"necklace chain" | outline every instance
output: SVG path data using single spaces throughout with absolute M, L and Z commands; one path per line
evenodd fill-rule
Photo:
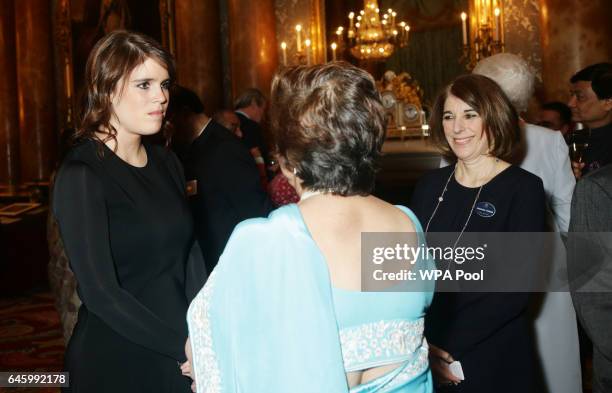
M 315 196 L 324 194 L 323 192 L 319 191 L 304 191 L 300 197 L 300 202 L 312 197 Z
M 470 211 L 466 220 L 463 226 L 459 235 L 453 245 L 453 249 L 455 248 L 463 234 L 468 225 L 473 212 L 482 191 L 484 184 L 479 187 L 479 188 L 475 198 L 472 204 Z M 446 192 L 451 179 L 456 171 L 456 165 L 455 167 L 447 180 L 442 193 L 439 198 L 435 208 L 426 225 L 425 233 L 428 233 L 429 228 L 430 224 L 436 213 L 441 203 L 444 199 L 444 196 Z
M 425 233 L 427 233 L 429 229 L 430 224 L 436 213 L 440 205 L 444 199 L 444 196 L 448 188 L 450 181 L 456 172 L 457 164 L 455 164 L 453 170 L 447 180 L 444 187 L 442 192 L 438 199 L 436 206 L 429 219 L 426 226 Z M 475 198 L 470 209 L 468 216 L 463 226 L 459 235 L 453 245 L 453 249 L 455 248 L 463 234 L 469 223 L 474 210 L 480 196 L 483 188 L 485 184 L 482 184 L 479 188 Z M 492 174 L 494 171 L 497 163 L 500 160 L 496 158 L 495 163 L 493 167 Z

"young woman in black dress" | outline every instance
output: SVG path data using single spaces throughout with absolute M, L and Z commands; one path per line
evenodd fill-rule
M 518 116 L 509 100 L 495 82 L 481 75 L 466 75 L 458 78 L 445 89 L 437 99 L 432 114 L 432 140 L 456 163 L 426 174 L 416 187 L 411 207 L 429 232 L 540 232 L 545 230 L 545 199 L 542 181 L 536 176 L 507 162 L 520 138 Z M 530 328 L 525 314 L 528 301 L 528 293 L 436 293 L 426 320 L 426 335 L 431 345 L 430 360 L 433 373 L 440 385 L 439 392 L 529 392 L 534 378 L 534 351 L 530 336 Z M 461 363 L 465 378 L 462 382 L 449 371 L 449 364 L 455 359 Z
M 169 98 L 169 89 L 174 73 L 173 59 L 157 42 L 141 34 L 117 31 L 101 39 L 91 52 L 86 67 L 84 100 L 74 146 L 62 163 L 54 188 L 53 209 L 71 266 L 77 279 L 79 295 L 83 301 L 76 326 L 65 355 L 65 369 L 70 372 L 70 392 L 190 392 L 190 381 L 181 374 L 179 364 L 186 361 L 184 347 L 187 338 L 186 313 L 188 305 L 205 281 L 205 270 L 201 252 L 194 237 L 192 218 L 187 202 L 181 166 L 174 154 L 165 148 L 144 143 L 141 137 L 157 133 L 162 129 Z

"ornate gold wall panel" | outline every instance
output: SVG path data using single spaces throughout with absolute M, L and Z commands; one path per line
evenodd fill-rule
M 608 0 L 540 0 L 541 10 L 541 18 L 543 65 L 543 76 L 546 100 L 568 100 L 569 79 L 575 72 L 591 64 L 607 61 L 612 61 L 612 22 L 612 2 Z
M 278 45 L 283 41 L 287 43 L 287 56 L 288 64 L 296 64 L 296 51 L 297 47 L 295 25 L 300 24 L 303 26 L 302 37 L 304 41 L 308 37 L 312 42 L 312 63 L 322 63 L 326 61 L 326 52 L 325 9 L 324 0 L 275 0 L 276 34 Z M 278 53 L 279 55 L 278 61 L 280 65 L 283 61 L 282 52 L 279 47 Z
M 504 0 L 504 19 L 506 43 L 506 47 L 505 51 L 511 53 L 519 55 L 531 65 L 536 73 L 536 77 L 541 81 L 542 61 L 542 51 L 540 43 L 540 30 L 539 17 L 540 9 L 539 0 Z

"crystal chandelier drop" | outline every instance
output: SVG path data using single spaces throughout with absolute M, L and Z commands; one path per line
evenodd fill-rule
M 405 22 L 396 23 L 396 19 L 397 13 L 390 8 L 382 16 L 376 0 L 364 0 L 364 9 L 360 11 L 357 16 L 353 11 L 349 15 L 349 27 L 347 30 L 347 39 L 350 52 L 355 58 L 363 60 L 372 60 L 377 61 L 387 59 L 394 51 L 396 47 L 403 47 L 407 45 L 410 28 Z M 341 39 L 343 34 L 344 28 L 339 27 L 336 33 Z

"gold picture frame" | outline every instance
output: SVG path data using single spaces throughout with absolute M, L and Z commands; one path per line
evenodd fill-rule
M 41 206 L 41 203 L 23 203 L 14 203 L 1 208 L 0 209 L 0 216 L 16 217 L 28 211 L 32 210 Z

